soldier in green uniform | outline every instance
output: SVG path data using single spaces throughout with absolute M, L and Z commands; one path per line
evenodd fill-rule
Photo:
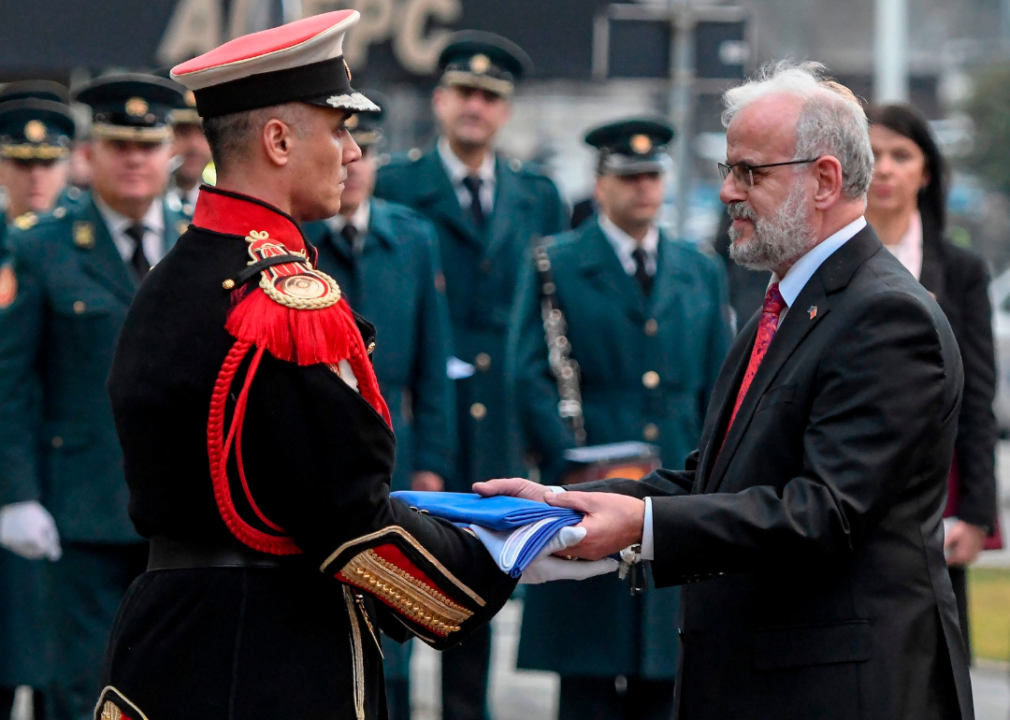
M 303 225 L 304 235 L 318 250 L 317 267 L 333 277 L 353 307 L 376 326 L 378 351 L 373 356 L 373 364 L 383 397 L 388 405 L 397 442 L 396 461 L 391 483 L 392 490 L 441 491 L 453 470 L 456 434 L 454 389 L 446 373 L 451 334 L 435 230 L 426 218 L 404 206 L 372 198 L 376 172 L 375 150 L 382 137 L 382 110 L 353 115 L 346 122 L 363 158 L 348 165 L 339 216 Z M 409 668 L 411 643 L 398 644 L 382 636 L 389 720 L 407 720 L 410 716 Z M 379 107 L 386 107 L 386 100 L 376 92 L 363 93 Z
M 4 515 L 0 543 L 25 557 L 63 555 L 52 567 L 56 646 L 51 715 L 62 720 L 84 720 L 91 716 L 98 691 L 102 654 L 117 607 L 130 582 L 145 568 L 148 547 L 136 533 L 127 514 L 128 490 L 105 382 L 111 367 L 117 337 L 138 284 L 187 227 L 188 219 L 162 202 L 172 150 L 168 113 L 181 102 L 181 89 L 170 81 L 143 75 L 120 75 L 98 79 L 79 91 L 76 99 L 94 110 L 93 139 L 88 150 L 93 173 L 93 191 L 8 234 L 13 291 L 0 314 L 0 502 Z
M 166 196 L 178 201 L 185 209 L 186 214 L 192 214 L 203 178 L 205 169 L 212 163 L 210 147 L 203 130 L 202 121 L 195 107 L 196 100 L 193 92 L 185 91 L 183 106 L 176 109 L 171 113 L 170 120 L 173 128 L 174 148 L 176 156 L 173 162 L 178 165 L 171 175 Z
M 495 152 L 495 136 L 510 116 L 510 99 L 516 83 L 532 66 L 526 54 L 516 45 L 494 34 L 465 31 L 451 36 L 440 57 L 441 82 L 434 92 L 433 107 L 443 135 L 425 151 L 418 149 L 394 159 L 379 171 L 375 196 L 408 205 L 431 219 L 438 233 L 456 356 L 449 366 L 456 383 L 459 448 L 455 470 L 446 489 L 467 492 L 473 482 L 517 474 L 503 373 L 505 342 L 520 265 L 529 250 L 541 237 L 559 232 L 567 226 L 567 211 L 551 179 Z M 467 642 L 443 655 L 443 714 L 446 720 L 482 720 L 487 717 L 486 694 L 490 649 L 490 627 L 475 632 Z
M 564 344 L 578 366 L 586 445 L 642 440 L 657 445 L 666 464 L 678 462 L 697 445 L 710 392 L 729 344 L 724 276 L 714 261 L 657 227 L 654 220 L 663 200 L 662 156 L 674 130 L 663 122 L 635 119 L 605 125 L 587 134 L 586 142 L 600 150 L 595 200 L 600 212 L 575 230 L 560 235 L 546 246 L 555 298 L 567 325 Z M 608 575 L 578 584 L 562 582 L 527 589 L 518 660 L 520 668 L 554 671 L 561 675 L 560 720 L 664 720 L 671 715 L 679 643 L 671 618 L 677 618 L 679 590 L 648 590 L 633 597 L 625 584 Z M 542 483 L 556 484 L 568 481 L 565 451 L 578 445 L 575 428 L 559 416 L 559 385 L 550 365 L 541 310 L 543 277 L 531 262 L 522 277 L 510 338 L 507 370 L 528 449 L 541 459 Z
M 3 262 L 8 218 L 15 226 L 27 227 L 34 223 L 38 214 L 47 212 L 56 204 L 66 182 L 68 157 L 75 124 L 69 109 L 66 89 L 55 83 L 40 81 L 8 83 L 0 93 L 0 183 L 6 191 L 8 200 L 5 216 L 0 215 L 0 307 L 11 305 L 16 291 L 16 277 L 11 266 Z M 44 717 L 45 690 L 50 680 L 52 653 L 46 613 L 48 577 L 45 561 L 58 559 L 55 552 L 26 558 L 0 548 L 0 717 L 9 717 L 18 685 L 33 687 L 33 709 L 36 720 Z M 9 514 L 0 510 L 0 526 Z

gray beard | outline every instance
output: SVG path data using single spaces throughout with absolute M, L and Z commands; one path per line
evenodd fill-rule
M 792 191 L 773 217 L 766 219 L 757 218 L 752 208 L 744 203 L 732 203 L 728 207 L 732 219 L 750 219 L 754 226 L 753 238 L 742 244 L 735 243 L 738 234 L 731 226 L 730 231 L 731 244 L 729 249 L 730 257 L 737 263 L 753 270 L 771 270 L 796 261 L 811 248 L 815 239 L 808 223 L 808 210 L 802 184 L 797 182 Z

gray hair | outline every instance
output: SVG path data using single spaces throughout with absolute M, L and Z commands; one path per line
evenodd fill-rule
M 721 120 L 726 128 L 741 110 L 758 99 L 772 94 L 785 94 L 804 100 L 796 128 L 796 160 L 831 155 L 841 163 L 843 182 L 842 192 L 848 199 L 861 199 L 865 197 L 872 179 L 874 160 L 869 138 L 867 117 L 859 101 L 848 88 L 824 76 L 825 66 L 811 61 L 799 64 L 786 60 L 764 66 L 755 78 L 726 92 L 723 97 L 725 108 Z

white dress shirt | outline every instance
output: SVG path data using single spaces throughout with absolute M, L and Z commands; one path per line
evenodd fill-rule
M 437 150 L 457 196 L 461 208 L 465 210 L 470 208 L 472 200 L 470 192 L 462 182 L 469 175 L 474 175 L 482 181 L 479 193 L 482 208 L 486 217 L 490 215 L 493 210 L 496 185 L 495 165 L 496 161 L 494 153 L 487 153 L 481 165 L 475 173 L 461 160 L 452 151 L 446 138 L 442 137 L 437 144 Z
M 145 230 L 142 243 L 145 256 L 152 266 L 162 259 L 166 253 L 164 239 L 164 210 L 162 198 L 156 198 L 141 220 Z M 126 230 L 137 221 L 123 215 L 110 207 L 94 192 L 93 198 L 101 216 L 123 261 L 129 264 L 135 250 L 135 243 L 132 237 L 126 234 Z
M 804 287 L 819 268 L 831 255 L 867 226 L 864 216 L 860 217 L 817 245 L 803 256 L 789 269 L 781 280 L 773 275 L 771 283 L 779 282 L 779 291 L 787 305 L 779 315 L 780 324 Z M 655 546 L 651 498 L 645 498 L 645 515 L 643 527 L 642 556 L 646 561 L 655 559 Z
M 598 218 L 599 226 L 604 235 L 610 243 L 627 274 L 634 276 L 636 269 L 636 262 L 633 256 L 634 250 L 639 246 L 638 242 L 609 219 L 604 213 L 599 213 Z M 642 249 L 646 252 L 645 267 L 648 276 L 656 275 L 659 238 L 659 232 L 657 226 L 651 226 L 641 244 Z
M 357 229 L 358 233 L 353 250 L 354 255 L 358 255 L 361 253 L 369 227 L 370 219 L 370 200 L 360 204 L 353 214 L 349 218 L 340 214 L 333 216 L 325 221 L 327 225 L 333 233 L 340 233 L 348 222 Z
M 916 279 L 920 279 L 923 259 L 923 232 L 920 212 L 916 211 L 912 215 L 909 227 L 897 245 L 890 245 L 884 244 L 885 249 L 892 253 Z

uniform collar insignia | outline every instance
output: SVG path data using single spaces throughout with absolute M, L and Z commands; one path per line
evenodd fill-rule
M 191 226 L 214 232 L 245 238 L 253 231 L 267 233 L 273 241 L 282 243 L 286 249 L 293 252 L 306 251 L 306 243 L 296 222 L 289 215 L 274 207 L 253 197 L 202 185 L 197 201 Z

